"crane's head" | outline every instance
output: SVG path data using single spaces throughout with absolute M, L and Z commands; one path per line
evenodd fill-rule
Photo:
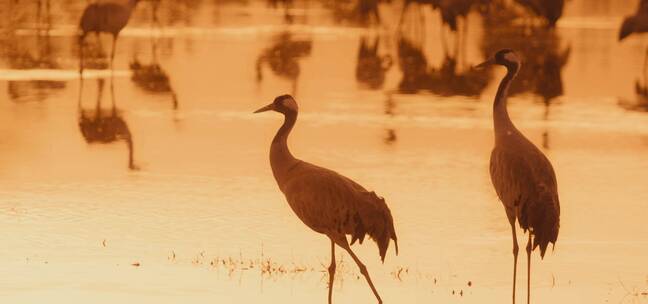
M 622 24 L 621 28 L 619 32 L 618 40 L 621 41 L 627 37 L 635 31 L 636 23 L 636 18 L 635 16 L 632 16 L 625 18 Z
M 254 113 L 259 113 L 269 111 L 274 111 L 285 114 L 292 113 L 296 114 L 298 111 L 298 106 L 294 98 L 290 95 L 286 94 L 287 95 L 282 95 L 275 98 L 273 102 L 255 111 Z
M 514 67 L 519 68 L 521 61 L 519 57 L 513 50 L 509 49 L 502 49 L 493 56 L 484 62 L 474 67 L 479 69 L 487 67 L 495 64 L 504 66 L 508 68 Z

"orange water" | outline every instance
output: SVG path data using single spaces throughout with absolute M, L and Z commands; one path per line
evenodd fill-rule
M 383 266 L 372 242 L 352 247 L 366 263 L 385 303 L 506 303 L 510 300 L 512 260 L 509 225 L 488 178 L 488 161 L 493 142 L 490 104 L 503 71 L 498 69 L 475 77 L 486 81 L 479 98 L 456 96 L 466 88 L 459 86 L 449 97 L 430 89 L 408 95 L 398 88 L 403 77 L 396 31 L 400 5 L 380 7 L 385 26 L 369 27 L 335 23 L 330 10 L 318 3 L 296 3 L 294 24 L 285 26 L 282 11 L 269 8 L 263 3 L 162 2 L 159 13 L 162 27 L 150 27 L 150 2 L 142 2 L 118 41 L 112 92 L 109 71 L 88 69 L 80 98 L 75 28 L 84 4 L 69 1 L 52 3 L 52 25 L 48 36 L 35 30 L 34 2 L 22 1 L 4 14 L 0 68 L 0 163 L 0 303 L 80 302 L 109 303 L 120 301 L 144 303 L 325 303 L 329 249 L 328 239 L 307 229 L 292 213 L 273 180 L 268 161 L 269 142 L 282 120 L 278 114 L 250 114 L 279 94 L 293 93 L 300 105 L 300 117 L 289 144 L 297 157 L 341 172 L 385 197 L 394 215 L 401 253 L 396 257 L 391 249 Z M 570 2 L 552 38 L 555 44 L 535 54 L 522 54 L 528 62 L 554 51 L 561 54 L 572 48 L 558 72 L 564 91 L 547 106 L 532 88 L 511 98 L 510 113 L 517 126 L 550 157 L 557 173 L 562 206 L 561 227 L 558 245 L 541 262 L 536 252 L 533 257 L 533 301 L 539 303 L 648 303 L 648 247 L 646 213 L 648 170 L 648 114 L 639 110 L 634 81 L 641 80 L 645 37 L 632 37 L 620 44 L 616 40 L 621 17 L 634 11 L 635 3 L 575 0 Z M 136 171 L 128 168 L 129 151 L 124 132 L 110 144 L 86 143 L 80 129 L 78 103 L 93 116 L 100 79 L 105 79 L 102 94 L 103 116 L 110 116 L 111 96 L 130 135 Z M 360 40 L 380 39 L 379 54 L 394 61 L 376 90 L 359 83 L 355 75 Z M 374 298 L 348 256 L 341 253 L 334 291 L 335 303 L 374 303 Z M 156 43 L 156 56 L 179 100 L 174 110 L 171 93 L 145 91 L 132 80 L 129 64 L 135 55 L 144 65 L 153 62 L 151 43 Z M 467 42 L 457 69 L 464 72 L 484 58 L 495 31 L 484 28 L 478 13 L 469 17 Z M 444 59 L 437 13 L 426 10 L 426 39 L 420 43 L 430 67 L 439 68 Z M 311 49 L 282 61 L 283 75 L 262 60 L 262 79 L 257 81 L 257 62 L 273 50 L 301 45 Z M 519 255 L 518 300 L 526 298 L 526 256 Z M 524 45 L 535 38 L 503 37 L 501 44 Z M 103 36 L 102 47 L 109 53 L 110 39 Z

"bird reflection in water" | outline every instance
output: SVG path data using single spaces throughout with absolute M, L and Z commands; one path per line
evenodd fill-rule
M 509 6 L 498 6 L 494 4 L 494 8 L 484 19 L 484 36 L 481 47 L 483 54 L 492 54 L 503 48 L 515 49 L 522 57 L 523 63 L 515 81 L 510 84 L 509 94 L 513 96 L 523 94 L 531 94 L 538 97 L 545 107 L 543 118 L 547 122 L 550 118 L 550 109 L 555 100 L 564 94 L 564 90 L 562 78 L 562 69 L 567 65 L 571 52 L 571 46 L 563 46 L 558 32 L 553 29 L 545 27 L 530 27 L 514 24 L 513 20 L 519 17 L 518 12 Z M 549 150 L 549 133 L 547 129 L 543 133 L 543 147 Z M 533 38 L 533 43 L 528 42 Z
M 395 116 L 395 111 L 396 105 L 394 101 L 392 92 L 388 92 L 386 95 L 385 106 L 385 110 L 384 114 L 389 116 L 390 118 Z M 397 137 L 396 130 L 392 127 L 386 127 L 386 134 L 384 138 L 384 144 L 391 145 L 395 144 L 398 138 Z
M 295 39 L 291 33 L 287 32 L 283 32 L 274 38 L 271 46 L 262 51 L 257 60 L 256 64 L 257 82 L 263 81 L 263 67 L 266 63 L 272 72 L 279 77 L 290 80 L 292 85 L 292 94 L 296 96 L 297 87 L 297 83 L 300 73 L 300 69 L 299 60 L 310 55 L 312 46 L 312 40 L 308 39 Z
M 13 31 L 9 31 L 3 42 L 5 46 L 2 56 L 5 57 L 8 64 L 11 69 L 25 70 L 35 69 L 48 70 L 61 68 L 58 59 L 58 51 L 52 41 L 48 30 L 36 30 L 34 39 L 28 38 L 24 36 L 16 36 Z M 67 86 L 65 81 L 30 79 L 32 80 L 9 80 L 7 88 L 10 99 L 15 102 L 38 101 L 42 101 L 55 92 L 63 89 Z M 42 25 L 42 27 L 49 28 L 49 25 Z
M 619 42 L 634 34 L 640 34 L 648 32 L 648 0 L 641 0 L 635 14 L 625 17 L 619 32 Z M 639 79 L 635 81 L 635 92 L 637 96 L 637 100 L 636 104 L 628 105 L 624 105 L 627 109 L 642 111 L 648 111 L 648 46 L 644 55 L 643 78 L 643 84 Z
M 425 22 L 424 7 L 429 6 L 434 10 L 438 10 L 440 14 L 442 24 L 439 28 L 441 32 L 441 43 L 445 53 L 449 53 L 446 38 L 446 25 L 450 32 L 455 34 L 455 55 L 462 46 L 460 44 L 466 45 L 466 38 L 468 25 L 467 16 L 472 10 L 484 11 L 490 0 L 405 0 L 401 14 L 399 28 L 403 29 L 406 24 L 413 24 L 414 29 L 419 29 L 420 38 L 425 36 Z M 462 28 L 459 27 L 459 20 L 462 20 Z M 415 8 L 415 13 L 410 12 Z
M 382 88 L 385 80 L 385 73 L 391 68 L 393 60 L 389 54 L 379 54 L 380 37 L 376 36 L 371 44 L 369 37 L 364 36 L 360 38 L 360 44 L 356 68 L 356 80 L 361 84 L 369 89 L 374 90 Z
M 97 99 L 95 108 L 91 110 L 85 109 L 82 106 L 81 96 L 79 96 L 78 110 L 79 116 L 79 128 L 86 143 L 91 144 L 107 144 L 119 141 L 123 141 L 127 144 L 128 152 L 128 168 L 131 170 L 139 170 L 134 161 L 134 146 L 130 130 L 126 122 L 117 108 L 114 96 L 114 87 L 111 85 L 112 106 L 110 110 L 102 109 L 101 104 L 105 80 L 102 77 L 96 80 L 98 84 L 97 95 Z
M 131 80 L 141 89 L 149 93 L 156 94 L 166 94 L 170 95 L 172 103 L 172 108 L 177 111 L 178 107 L 178 100 L 175 92 L 171 85 L 169 75 L 160 65 L 158 61 L 158 48 L 159 38 L 155 37 L 151 33 L 151 63 L 147 64 L 144 64 L 138 60 L 136 55 L 129 65 L 132 72 Z M 152 8 L 152 27 L 159 25 L 159 20 L 157 16 L 157 10 L 159 6 L 158 2 L 154 1 Z
M 557 22 L 562 15 L 563 11 L 564 5 L 565 0 L 515 0 L 516 3 L 526 8 L 529 12 L 533 13 L 536 17 L 541 18 L 545 23 L 547 27 L 551 28 L 555 27 Z
M 398 43 L 398 51 L 400 68 L 404 74 L 398 88 L 401 93 L 412 94 L 422 91 L 428 91 L 440 96 L 479 96 L 487 86 L 489 81 L 489 76 L 488 71 L 469 68 L 460 66 L 455 57 L 446 54 L 442 65 L 438 68 L 429 67 L 428 61 L 421 44 L 413 42 L 401 36 Z

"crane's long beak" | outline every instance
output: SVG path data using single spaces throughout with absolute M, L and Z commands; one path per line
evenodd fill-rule
M 489 59 L 482 63 L 475 66 L 473 67 L 476 69 L 483 69 L 495 63 L 495 62 L 494 58 L 489 58 Z
M 273 110 L 274 110 L 274 105 L 275 104 L 271 103 L 253 112 L 254 113 L 259 113 L 268 111 Z

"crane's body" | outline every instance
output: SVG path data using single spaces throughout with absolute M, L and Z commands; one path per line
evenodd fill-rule
M 127 24 L 130 18 L 132 11 L 140 0 L 128 0 L 127 3 L 109 2 L 98 2 L 90 4 L 84 9 L 79 25 L 80 73 L 83 71 L 83 43 L 87 35 L 91 33 L 96 33 L 98 37 L 100 33 L 110 33 L 113 37 L 111 55 L 110 61 L 112 69 L 112 64 L 114 57 L 116 41 L 120 32 Z
M 351 244 L 358 240 L 361 244 L 367 234 L 378 243 L 381 260 L 384 260 L 390 241 L 394 240 L 397 254 L 398 249 L 396 236 L 391 213 L 384 200 L 350 179 L 330 170 L 297 159 L 290 152 L 287 145 L 287 138 L 296 121 L 298 109 L 295 100 L 290 95 L 283 95 L 276 98 L 273 103 L 255 112 L 255 113 L 272 110 L 285 114 L 285 120 L 272 142 L 270 150 L 270 160 L 272 171 L 279 188 L 284 194 L 291 208 L 303 223 L 315 231 L 327 235 L 331 241 L 332 260 L 329 269 L 329 303 L 332 303 L 332 286 L 335 269 L 335 244 L 347 251 L 355 261 L 379 302 L 382 301 L 372 282 L 365 266 L 351 250 L 346 235 L 351 235 L 352 239 Z
M 515 294 L 518 247 L 515 223 L 517 221 L 529 237 L 526 249 L 528 274 L 527 281 L 527 302 L 530 303 L 530 254 L 536 247 L 540 247 L 540 253 L 543 258 L 549 243 L 556 243 L 559 230 L 560 207 L 555 173 L 551 164 L 544 154 L 515 127 L 510 118 L 507 109 L 507 96 L 509 87 L 520 68 L 521 62 L 513 51 L 504 49 L 500 51 L 491 59 L 481 65 L 494 64 L 504 65 L 507 69 L 507 73 L 499 86 L 493 107 L 493 114 L 495 137 L 495 146 L 491 154 L 490 163 L 490 174 L 492 182 L 498 196 L 503 203 L 512 232 L 514 261 L 513 286 L 513 303 L 515 303 Z

